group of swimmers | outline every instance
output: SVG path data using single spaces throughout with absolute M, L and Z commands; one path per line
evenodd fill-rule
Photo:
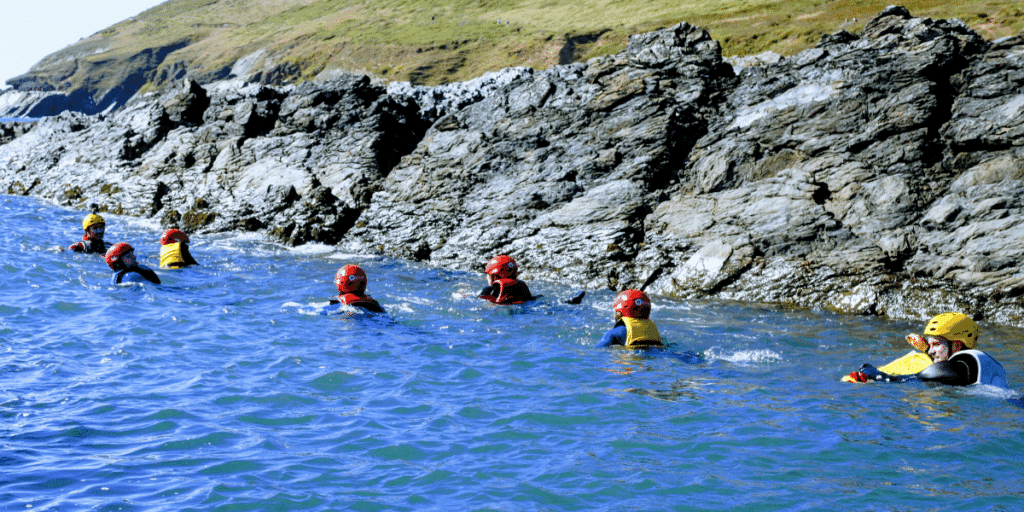
M 978 349 L 979 328 L 973 320 L 962 313 L 949 312 L 938 315 L 927 323 L 923 334 L 910 334 L 905 338 L 916 350 L 880 368 L 867 364 L 843 377 L 844 382 L 866 383 L 870 381 L 901 382 L 916 380 L 962 386 L 980 383 L 1008 388 L 1005 370 L 992 356 Z M 651 300 L 642 290 L 628 289 L 617 294 L 613 303 L 614 327 L 606 332 L 597 347 L 619 346 L 642 349 L 663 346 L 662 339 L 655 323 L 650 319 Z M 154 271 L 138 263 L 132 246 L 125 242 L 109 245 L 104 240 L 105 220 L 94 212 L 84 218 L 82 225 L 85 234 L 82 241 L 69 246 L 71 251 L 104 255 L 104 259 L 113 272 L 112 284 L 146 281 L 159 284 L 160 280 Z M 535 299 L 526 283 L 518 279 L 518 265 L 510 256 L 500 255 L 489 260 L 485 268 L 487 285 L 478 292 L 478 297 L 500 305 L 521 304 Z M 355 264 L 348 264 L 338 269 L 334 281 L 339 294 L 329 303 L 360 308 L 370 312 L 384 313 L 383 307 L 366 292 L 368 280 L 365 271 Z M 189 251 L 187 234 L 172 228 L 161 237 L 160 268 L 181 268 L 198 264 Z M 565 301 L 576 305 L 581 301 L 584 291 Z
M 660 334 L 654 322 L 650 320 L 651 302 L 648 296 L 640 290 L 630 289 L 621 292 L 616 296 L 613 306 L 615 326 L 605 334 L 598 346 L 602 347 L 620 345 L 631 348 L 646 348 L 663 346 Z M 518 266 L 514 259 L 507 255 L 498 255 L 489 260 L 484 269 L 488 284 L 477 293 L 478 297 L 500 305 L 510 305 L 519 304 L 540 298 L 531 294 L 528 284 L 518 279 Z M 338 295 L 330 304 L 353 306 L 375 312 L 384 312 L 379 303 L 366 293 L 367 279 L 366 273 L 359 266 L 350 264 L 342 267 L 337 273 L 334 281 L 338 288 Z M 564 302 L 578 305 L 586 292 L 579 292 Z
M 160 277 L 151 269 L 138 263 L 135 254 L 135 250 L 127 241 L 109 245 L 104 239 L 105 229 L 105 218 L 95 213 L 86 216 L 82 222 L 84 233 L 82 240 L 68 247 L 69 251 L 102 255 L 113 273 L 111 280 L 113 284 L 137 282 L 149 282 L 160 285 Z M 190 252 L 188 245 L 190 241 L 185 233 L 177 229 L 170 229 L 161 236 L 160 264 L 161 268 L 182 268 L 198 264 Z

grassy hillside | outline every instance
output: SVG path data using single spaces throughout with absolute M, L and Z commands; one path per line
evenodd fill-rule
M 194 75 L 221 73 L 245 55 L 252 71 L 274 69 L 273 81 L 300 81 L 332 68 L 365 72 L 383 78 L 433 84 L 469 79 L 488 71 L 516 65 L 544 68 L 561 62 L 576 61 L 622 50 L 630 34 L 662 28 L 683 21 L 706 28 L 722 43 L 724 55 L 745 55 L 770 50 L 786 55 L 811 47 L 822 35 L 844 28 L 854 32 L 893 0 L 743 0 L 573 0 L 171 0 L 90 37 L 42 62 L 33 72 L 50 72 L 70 54 L 93 69 L 137 53 L 142 48 L 173 48 L 150 81 L 153 86 L 181 75 L 184 68 Z M 1024 29 L 1024 5 L 1018 0 L 964 0 L 956 3 L 936 0 L 915 0 L 902 3 L 916 16 L 960 19 L 989 39 L 1011 35 Z

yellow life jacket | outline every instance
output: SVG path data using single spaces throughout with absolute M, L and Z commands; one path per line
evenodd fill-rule
M 893 375 L 901 376 L 906 375 L 913 375 L 919 373 L 932 364 L 931 358 L 925 353 L 917 351 L 913 351 L 885 365 L 878 368 L 879 371 Z
M 916 350 L 896 359 L 885 365 L 877 368 L 881 372 L 896 376 L 913 375 L 919 373 L 932 364 L 931 357 L 927 354 Z M 845 375 L 840 381 L 855 383 L 859 381 L 849 375 Z
M 660 334 L 654 322 L 648 319 L 641 320 L 628 317 L 622 317 L 621 320 L 627 328 L 626 347 L 637 347 L 662 345 Z
M 181 246 L 181 242 L 177 242 L 166 245 L 163 245 L 160 250 L 160 268 L 177 268 L 186 266 L 186 263 L 182 255 Z

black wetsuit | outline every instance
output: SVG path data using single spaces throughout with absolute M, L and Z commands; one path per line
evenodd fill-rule
M 68 247 L 68 250 L 75 252 L 80 252 L 90 254 L 95 254 L 104 255 L 111 245 L 100 240 L 93 240 L 83 236 L 83 240 Z
M 135 282 L 142 282 L 147 281 L 156 284 L 161 284 L 160 278 L 154 271 L 144 266 L 137 265 L 115 272 L 112 278 L 112 284 L 117 284 Z
M 864 364 L 859 371 L 867 375 L 869 380 L 892 382 L 905 382 L 915 380 L 958 386 L 966 386 L 978 383 L 993 385 L 1008 388 L 1003 367 L 986 353 L 976 350 L 965 350 L 953 354 L 947 361 L 935 362 L 917 374 L 897 376 L 891 375 L 880 371 L 872 365 Z

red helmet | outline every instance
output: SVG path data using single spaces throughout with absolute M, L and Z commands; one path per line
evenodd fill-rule
M 485 274 L 493 275 L 500 279 L 517 279 L 518 266 L 515 261 L 510 257 L 506 255 L 500 255 L 491 259 L 487 264 L 485 270 Z
M 110 247 L 105 254 L 104 258 L 110 268 L 116 271 L 121 270 L 125 265 L 119 260 L 126 252 L 134 251 L 134 248 L 126 242 L 120 242 Z
M 166 245 L 178 242 L 189 243 L 190 241 L 187 235 L 183 232 L 177 229 L 171 229 L 164 233 L 160 241 L 162 245 Z
M 356 293 L 360 294 L 364 293 L 367 285 L 367 278 L 366 274 L 359 266 L 350 264 L 342 267 L 336 274 L 334 281 L 338 288 L 339 293 L 343 294 L 350 293 Z
M 642 291 L 633 289 L 621 291 L 616 297 L 613 306 L 614 310 L 621 313 L 625 317 L 640 319 L 648 319 L 651 311 L 651 302 L 648 296 Z

